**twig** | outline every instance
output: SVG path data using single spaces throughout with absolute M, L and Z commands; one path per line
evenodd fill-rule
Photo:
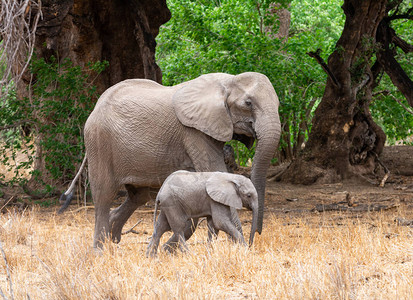
M 389 170 L 379 158 L 377 154 L 378 153 L 373 152 L 375 155 L 377 162 L 384 168 L 385 174 L 379 185 L 380 187 L 384 187 L 385 184 L 390 174 L 390 172 Z
M 306 54 L 316 59 L 323 69 L 329 76 L 332 80 L 335 85 L 340 88 L 341 86 L 337 79 L 331 71 L 328 66 L 321 57 L 320 55 L 321 51 L 321 49 L 317 49 L 316 52 L 307 52 Z
M 2 254 L 4 262 L 5 262 L 7 277 L 7 281 L 9 282 L 10 288 L 10 295 L 12 300 L 14 299 L 14 295 L 13 290 L 11 277 L 10 270 L 7 260 L 4 250 L 2 246 L 2 242 L 0 240 L 0 250 Z M 1 290 L 2 289 L 0 289 L 2 297 L 5 299 L 7 299 Z
M 391 97 L 403 107 L 409 114 L 413 115 L 413 111 L 401 102 L 402 101 L 396 98 L 396 97 L 391 94 L 389 90 L 385 90 L 377 92 L 372 95 L 373 97 L 378 96 L 389 96 Z
M 92 209 L 95 207 L 93 206 L 83 206 L 79 208 L 74 211 L 74 213 L 76 213 L 80 211 L 86 209 L 90 209 L 88 208 Z
M 11 196 L 9 200 L 1 207 L 0 212 L 5 208 L 10 201 L 14 199 L 15 196 L 13 196 L 15 195 Z
M 401 102 L 402 101 L 396 98 L 396 97 L 391 94 L 389 94 L 392 98 L 402 106 L 409 114 L 413 115 L 413 111 L 406 106 Z
M 122 232 L 121 235 L 126 235 L 124 234 L 132 233 L 139 234 L 139 232 L 135 231 L 134 228 L 143 221 L 142 219 L 140 220 L 131 228 L 125 232 Z

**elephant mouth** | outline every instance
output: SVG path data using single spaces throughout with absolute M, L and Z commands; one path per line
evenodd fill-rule
M 244 144 L 250 150 L 253 145 L 256 138 L 255 139 L 255 134 L 254 132 L 254 136 L 246 136 L 248 135 L 234 133 L 232 138 L 233 140 L 237 140 Z

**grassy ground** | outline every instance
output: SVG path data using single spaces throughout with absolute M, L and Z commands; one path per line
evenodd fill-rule
M 92 210 L 83 210 L 70 212 L 63 216 L 57 216 L 54 211 L 35 208 L 21 213 L 10 212 L 0 216 L 0 237 L 6 260 L 0 257 L 0 288 L 8 299 L 60 299 L 253 299 L 411 299 L 413 292 L 413 228 L 395 225 L 394 218 L 381 213 L 367 213 L 362 219 L 342 213 L 332 215 L 325 213 L 314 215 L 291 216 L 287 219 L 268 214 L 265 221 L 265 230 L 261 236 L 257 235 L 252 250 L 229 242 L 223 233 L 210 246 L 206 242 L 206 227 L 204 221 L 189 242 L 190 253 L 171 256 L 161 251 L 156 259 L 145 258 L 147 242 L 153 230 L 151 210 L 135 213 L 124 229 L 130 228 L 139 219 L 143 219 L 136 229 L 142 233 L 124 235 L 120 244 L 106 243 L 104 252 L 98 253 L 91 248 L 94 222 Z M 244 222 L 244 235 L 249 234 L 249 212 L 243 211 L 240 216 Z M 7 276 L 8 268 L 11 276 Z

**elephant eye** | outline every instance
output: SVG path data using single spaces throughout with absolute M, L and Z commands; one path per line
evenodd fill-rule
M 245 101 L 245 105 L 249 107 L 253 106 L 252 105 L 252 103 L 251 99 L 246 99 Z
M 248 198 L 251 198 L 251 194 L 249 192 L 247 195 Z

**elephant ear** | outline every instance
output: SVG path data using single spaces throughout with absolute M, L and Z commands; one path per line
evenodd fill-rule
M 206 185 L 206 190 L 208 194 L 214 201 L 233 207 L 237 209 L 242 209 L 242 201 L 237 192 L 237 187 L 235 182 L 234 182 L 227 176 L 223 173 L 217 172 L 207 180 Z
M 233 134 L 233 125 L 226 106 L 226 100 L 228 93 L 223 84 L 224 81 L 229 79 L 232 75 L 217 73 L 203 75 L 191 81 L 186 84 L 174 94 L 172 100 L 176 115 L 183 125 L 197 129 L 219 141 L 231 141 Z

